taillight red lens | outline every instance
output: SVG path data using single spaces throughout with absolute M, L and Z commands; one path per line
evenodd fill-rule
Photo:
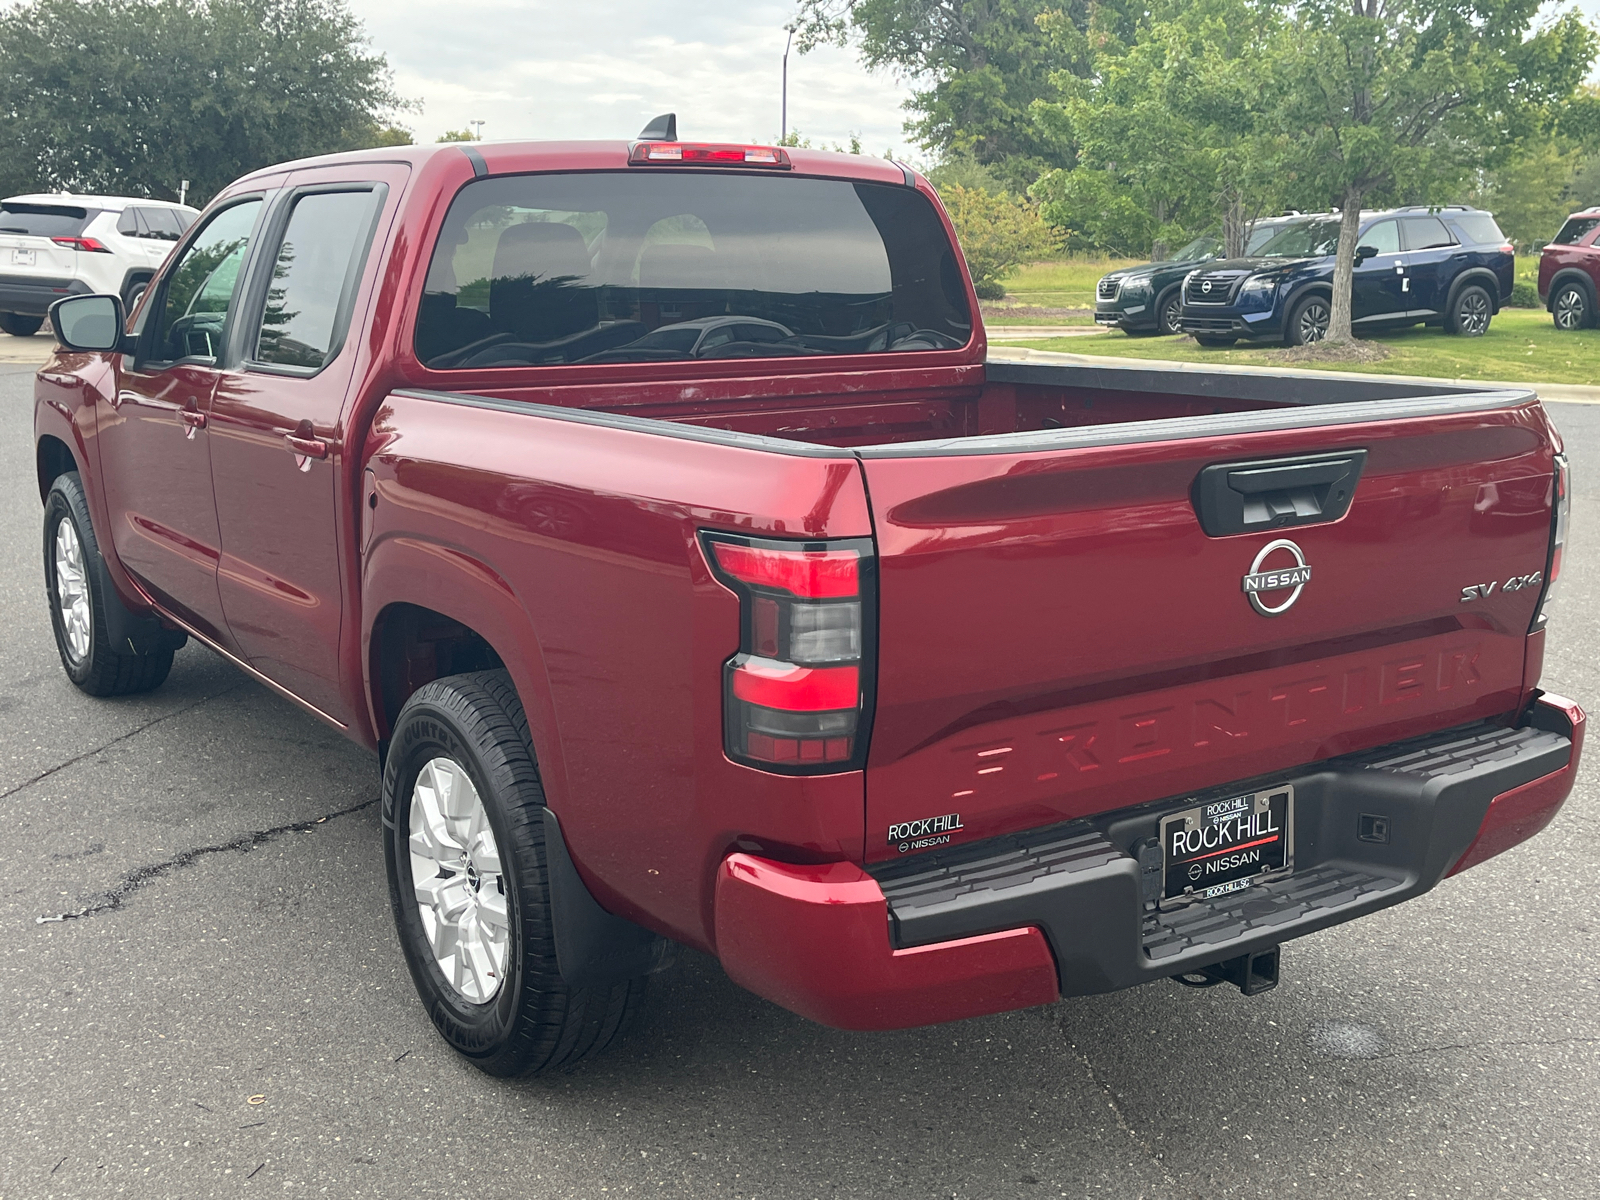
M 702 540 L 713 574 L 741 598 L 740 651 L 725 664 L 724 705 L 725 751 L 735 761 L 786 774 L 857 769 L 863 764 L 870 703 L 869 638 L 872 544 L 865 538 L 842 542 L 791 542 L 706 533 Z
M 1557 593 L 1570 521 L 1571 504 L 1569 464 L 1565 455 L 1557 453 L 1554 457 L 1551 485 L 1552 522 L 1550 547 L 1544 587 L 1531 629 L 1535 631 L 1544 628 L 1547 623 L 1551 605 Z
M 67 248 L 85 252 L 111 253 L 110 249 L 94 238 L 82 237 L 54 237 L 50 239 L 57 245 Z
M 633 147 L 629 160 L 631 165 L 722 165 L 790 169 L 791 161 L 783 148 L 736 144 L 697 144 L 670 142 L 640 142 Z

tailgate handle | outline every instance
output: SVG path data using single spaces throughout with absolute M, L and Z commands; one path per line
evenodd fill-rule
M 1338 521 L 1348 510 L 1366 460 L 1366 449 L 1331 454 L 1210 465 L 1199 472 L 1191 496 L 1202 528 L 1208 536 L 1217 537 Z

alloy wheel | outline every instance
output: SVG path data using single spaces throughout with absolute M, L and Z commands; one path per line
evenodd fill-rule
M 1309 344 L 1321 341 L 1326 337 L 1331 319 L 1331 311 L 1327 306 L 1319 301 L 1308 304 L 1301 312 L 1297 330 L 1298 340 L 1303 344 Z
M 495 835 L 479 793 L 464 769 L 451 759 L 439 757 L 426 762 L 413 785 L 409 818 L 410 863 L 415 898 L 422 925 L 436 962 L 447 983 L 467 1002 L 481 1004 L 494 998 L 504 981 L 509 945 L 508 888 Z
M 89 652 L 92 640 L 92 609 L 81 543 L 71 518 L 64 518 L 58 522 L 54 543 L 54 566 L 56 599 L 64 638 L 69 656 L 74 664 L 83 662 Z
M 1586 300 L 1579 288 L 1570 286 L 1563 289 L 1556 298 L 1553 310 L 1554 323 L 1559 328 L 1565 330 L 1576 330 L 1582 328 L 1586 321 Z
M 1489 303 L 1487 297 L 1480 291 L 1473 289 L 1467 291 L 1458 303 L 1457 324 L 1460 331 L 1470 336 L 1477 336 L 1487 331 L 1490 322 Z
M 1180 333 L 1180 304 L 1178 299 L 1175 295 L 1163 305 L 1159 313 L 1158 320 L 1160 332 L 1171 335 Z

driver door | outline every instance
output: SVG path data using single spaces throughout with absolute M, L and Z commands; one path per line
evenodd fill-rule
M 212 486 L 208 421 L 219 376 L 218 359 L 237 303 L 239 278 L 263 208 L 262 197 L 246 197 L 213 213 L 159 283 L 159 294 L 144 313 L 135 362 L 118 355 L 110 416 L 98 427 L 99 457 L 113 546 L 123 567 L 162 607 L 211 640 L 228 643 L 217 583 L 220 535 Z
M 1406 293 L 1405 259 L 1402 253 L 1398 223 L 1391 218 L 1376 222 L 1359 236 L 1358 245 L 1371 246 L 1379 251 L 1376 255 L 1356 265 L 1353 274 L 1352 323 L 1374 323 L 1401 315 L 1409 306 L 1409 297 Z

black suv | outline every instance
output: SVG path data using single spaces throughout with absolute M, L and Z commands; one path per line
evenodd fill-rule
M 1490 213 L 1460 205 L 1437 209 L 1414 206 L 1390 211 L 1363 214 L 1353 279 L 1352 324 L 1358 330 L 1394 328 L 1423 323 L 1465 336 L 1479 336 L 1488 330 L 1491 318 L 1512 295 L 1515 255 Z M 1238 340 L 1278 340 L 1289 346 L 1319 341 L 1326 335 L 1331 315 L 1332 280 L 1340 225 L 1338 214 L 1325 214 L 1288 221 L 1251 257 L 1214 262 L 1193 271 L 1184 279 L 1179 327 L 1205 346 L 1226 346 Z
M 1113 271 L 1100 279 L 1096 287 L 1095 323 L 1101 325 L 1119 328 L 1131 334 L 1159 332 L 1172 335 L 1179 332 L 1180 286 L 1185 276 L 1198 265 L 1217 259 L 1223 251 L 1223 242 L 1218 236 L 1207 234 L 1193 240 L 1168 260 Z M 1276 217 L 1256 221 L 1246 241 L 1246 254 L 1254 254 L 1290 217 Z

